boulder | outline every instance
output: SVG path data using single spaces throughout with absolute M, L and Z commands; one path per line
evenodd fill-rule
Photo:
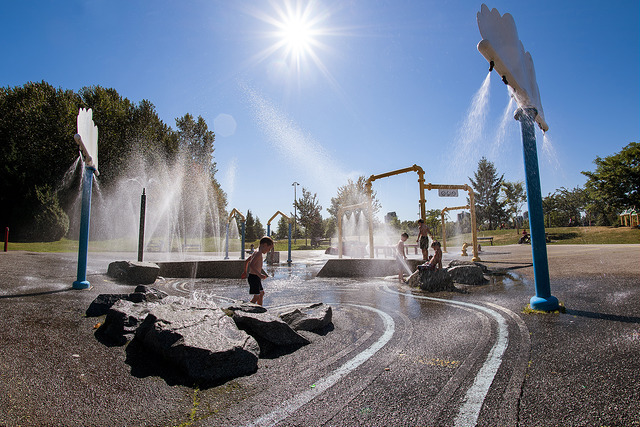
M 487 281 L 484 277 L 483 270 L 480 266 L 476 265 L 458 265 L 453 267 L 447 268 L 454 282 L 462 284 L 471 285 L 477 286 L 478 285 L 484 285 Z
M 91 317 L 95 317 L 107 314 L 112 305 L 119 300 L 127 300 L 136 303 L 148 301 L 149 302 L 156 302 L 168 296 L 166 293 L 157 289 L 141 285 L 141 286 L 136 287 L 134 292 L 129 294 L 99 294 L 90 305 L 86 311 L 86 316 Z
M 99 294 L 92 302 L 86 311 L 86 316 L 90 317 L 94 317 L 101 316 L 107 314 L 109 310 L 117 301 L 128 298 L 129 294 Z
M 150 284 L 154 283 L 158 276 L 160 268 L 157 264 L 146 262 L 116 261 L 109 264 L 108 268 L 107 275 L 119 281 L 125 282 L 129 284 Z
M 136 330 L 146 317 L 152 306 L 148 303 L 134 303 L 125 299 L 120 299 L 113 304 L 108 311 L 104 322 L 96 332 L 97 335 L 112 343 L 122 345 L 132 339 Z
M 419 287 L 421 282 L 420 281 L 420 271 L 416 270 L 406 279 L 407 286 L 408 285 L 412 287 Z
M 235 302 L 223 308 L 234 312 L 239 311 L 250 313 L 266 313 L 267 309 L 260 305 L 248 302 L 242 301 L 235 301 Z
M 177 367 L 191 380 L 197 383 L 210 383 L 246 375 L 256 371 L 259 351 L 259 347 L 254 338 L 237 328 L 232 319 L 217 307 L 202 307 L 206 304 L 193 304 L 186 303 L 162 303 L 150 304 L 151 308 L 145 319 L 136 331 L 134 342 L 154 354 L 158 355 L 171 364 Z
M 419 270 L 420 286 L 421 289 L 429 292 L 452 291 L 456 289 L 453 283 L 453 278 L 447 269 L 441 269 L 437 270 Z
M 296 331 L 313 331 L 323 329 L 331 323 L 332 319 L 332 308 L 329 306 L 322 303 L 316 303 L 300 309 L 296 308 L 296 309 L 281 313 L 279 317 L 289 325 L 293 329 Z
M 278 317 L 267 313 L 251 313 L 240 311 L 234 311 L 232 318 L 238 328 L 245 331 L 260 342 L 266 341 L 268 343 L 278 346 L 284 346 L 303 345 L 310 344 L 308 340 L 296 332 L 285 322 Z
M 129 294 L 128 299 L 133 302 L 144 302 L 146 301 L 151 302 L 155 302 L 167 297 L 169 295 L 162 291 L 155 288 L 142 285 L 138 285 L 135 289 L 133 293 Z
M 449 268 L 459 266 L 476 266 L 481 268 L 483 273 L 486 274 L 488 273 L 488 267 L 485 265 L 478 262 L 459 260 L 455 259 L 451 261 L 450 262 L 448 266 Z

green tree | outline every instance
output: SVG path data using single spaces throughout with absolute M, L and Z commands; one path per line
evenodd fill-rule
M 360 204 L 368 201 L 367 195 L 365 187 L 366 179 L 364 176 L 360 176 L 355 183 L 350 178 L 347 184 L 338 188 L 337 196 L 331 199 L 331 206 L 327 210 L 336 220 L 340 208 Z M 377 198 L 376 192 L 372 190 L 372 198 L 373 216 L 381 209 L 381 205 Z
M 524 204 L 527 200 L 527 196 L 525 186 L 522 181 L 512 182 L 504 181 L 502 184 L 502 189 L 504 197 L 503 200 L 506 206 L 506 211 L 513 219 L 513 223 L 517 234 L 520 234 L 519 228 L 520 224 L 517 218 Z
M 254 226 L 254 232 L 257 237 L 256 238 L 256 239 L 260 239 L 264 236 L 266 235 L 266 231 L 259 218 L 256 215 Z
M 57 89 L 45 82 L 39 83 L 28 83 L 21 87 L 9 88 L 0 88 L 0 156 L 2 163 L 0 170 L 0 225 L 11 227 L 11 239 L 18 240 L 46 238 L 33 232 L 46 228 L 45 224 L 38 224 L 39 220 L 59 230 L 68 227 L 68 217 L 57 209 L 55 214 L 43 214 L 47 209 L 47 204 L 58 206 L 57 197 L 53 191 L 59 184 L 65 172 L 78 156 L 77 146 L 73 140 L 73 136 L 76 132 L 76 118 L 81 101 L 77 95 L 68 90 Z M 60 220 L 59 224 L 51 225 L 56 218 Z
M 330 238 L 328 239 L 335 237 L 337 233 L 337 227 L 336 220 L 333 216 L 329 216 L 328 218 L 323 219 L 324 238 Z
M 438 230 L 441 229 L 441 210 L 437 209 L 430 209 L 426 211 L 425 224 L 431 229 L 433 234 L 436 235 L 438 234 Z M 416 220 L 416 230 L 418 225 Z
M 476 206 L 476 215 L 477 225 L 488 223 L 488 229 L 494 229 L 497 224 L 506 217 L 504 209 L 505 201 L 500 200 L 500 191 L 504 179 L 504 175 L 499 176 L 493 163 L 482 157 L 478 164 L 478 168 L 474 175 L 475 179 L 469 178 L 474 191 L 475 202 Z
M 208 130 L 208 126 L 203 118 L 199 115 L 196 121 L 191 114 L 187 113 L 182 117 L 176 119 L 176 123 L 179 145 L 187 151 L 191 159 L 197 164 L 209 170 L 213 177 L 217 171 L 216 164 L 213 160 L 215 134 Z
M 564 187 L 562 187 L 553 193 L 543 198 L 543 209 L 548 227 L 559 227 L 566 226 L 570 224 L 578 224 L 581 218 L 586 205 L 585 191 L 579 187 L 569 190 Z
M 302 190 L 302 197 L 296 201 L 296 206 L 298 213 L 298 217 L 299 223 L 305 228 L 305 245 L 307 244 L 307 240 L 309 237 L 313 243 L 314 238 L 320 238 L 323 234 L 322 220 L 321 211 L 323 207 L 319 205 L 316 192 L 312 195 L 308 190 L 303 187 Z
M 555 215 L 557 203 L 556 195 L 555 192 L 551 194 L 551 193 L 544 197 L 542 201 L 543 211 L 546 223 L 545 227 L 551 227 L 552 221 L 555 226 L 556 222 Z
M 596 217 L 599 224 L 608 224 L 616 222 L 621 211 L 634 207 L 640 207 L 640 144 L 636 142 L 631 142 L 618 153 L 602 158 L 598 157 L 593 161 L 596 166 L 596 171 L 586 171 L 582 172 L 588 179 L 585 185 L 588 201 L 587 210 L 591 216 Z
M 245 241 L 250 242 L 257 240 L 259 238 L 256 232 L 255 227 L 255 220 L 251 211 L 248 209 L 245 219 Z
M 276 237 L 278 239 L 286 239 L 288 238 L 289 228 L 289 222 L 284 216 L 280 215 L 279 218 L 277 226 Z M 290 218 L 293 218 L 293 215 L 291 215 Z M 292 228 L 292 232 L 293 234 L 293 230 Z

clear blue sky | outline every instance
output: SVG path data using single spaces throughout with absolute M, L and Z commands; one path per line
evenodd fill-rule
M 464 125 L 474 96 L 487 76 L 488 64 L 475 48 L 481 37 L 475 20 L 482 1 L 380 0 L 343 0 L 321 1 L 266 0 L 136 1 L 109 0 L 37 1 L 4 2 L 0 16 L 0 84 L 10 87 L 43 80 L 57 87 L 75 90 L 91 85 L 111 87 L 133 102 L 149 99 L 164 122 L 175 128 L 175 119 L 187 113 L 202 116 L 216 133 L 215 152 L 219 180 L 229 197 L 229 209 L 250 210 L 264 223 L 278 210 L 291 213 L 295 181 L 316 195 L 325 209 L 347 179 L 378 174 L 418 164 L 425 170 L 427 183 L 467 184 L 481 156 L 486 156 L 509 181 L 524 180 L 520 129 L 510 110 L 503 134 L 499 128 L 508 100 L 507 90 L 495 72 L 491 77 L 484 127 L 477 133 L 468 133 Z M 486 4 L 514 17 L 524 47 L 533 57 L 546 120 L 550 127 L 544 148 L 542 133 L 537 134 L 543 196 L 563 186 L 573 188 L 586 182 L 580 171 L 593 170 L 593 159 L 615 153 L 640 135 L 640 12 L 638 0 L 602 1 L 579 0 L 530 2 L 498 0 Z M 396 211 L 401 219 L 416 219 L 418 212 L 417 174 L 411 173 L 373 183 L 383 207 L 381 212 Z M 288 39 L 281 28 L 296 12 L 305 12 L 306 39 Z M 444 199 L 434 191 L 427 193 L 427 209 L 464 204 L 464 198 Z

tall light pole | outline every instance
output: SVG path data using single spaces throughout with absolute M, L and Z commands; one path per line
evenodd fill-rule
M 291 184 L 294 188 L 294 243 L 297 243 L 296 233 L 297 213 L 297 201 L 296 190 L 298 185 L 301 185 L 295 181 Z

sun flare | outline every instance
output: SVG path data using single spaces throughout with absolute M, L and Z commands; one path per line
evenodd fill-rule
M 334 35 L 335 31 L 331 30 L 326 27 L 331 11 L 321 8 L 317 1 L 285 0 L 281 1 L 269 1 L 272 10 L 254 10 L 250 13 L 268 26 L 260 37 L 271 43 L 253 58 L 257 62 L 268 60 L 278 60 L 286 63 L 289 70 L 301 74 L 312 63 L 324 73 L 326 69 L 320 57 L 320 51 L 326 51 L 329 47 L 323 41 L 327 36 Z
M 281 31 L 279 31 L 279 35 L 285 48 L 289 53 L 291 55 L 304 55 L 311 47 L 313 43 L 313 30 L 308 22 L 307 22 L 300 17 L 288 17 L 287 21 L 282 23 Z

